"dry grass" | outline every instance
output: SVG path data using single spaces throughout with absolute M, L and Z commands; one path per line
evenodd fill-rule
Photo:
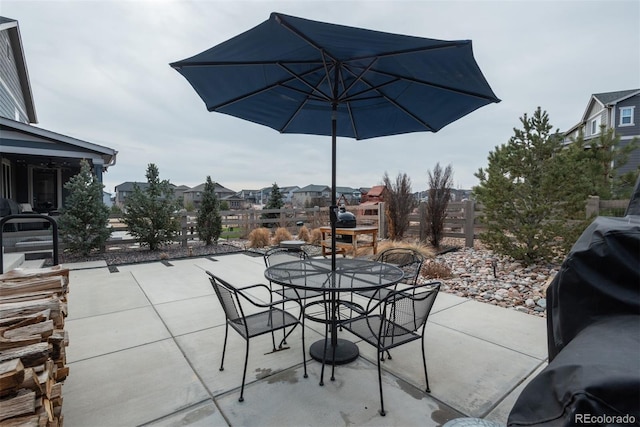
M 311 231 L 310 239 L 308 243 L 317 245 L 321 243 L 322 237 L 322 233 L 319 228 L 316 228 Z
M 255 229 L 250 232 L 248 237 L 249 241 L 249 247 L 254 248 L 262 248 L 270 245 L 270 230 L 264 227 L 260 227 Z
M 384 250 L 392 248 L 407 248 L 412 249 L 417 251 L 423 255 L 425 259 L 435 258 L 436 253 L 431 246 L 427 246 L 418 242 L 400 241 L 386 240 L 378 243 L 378 253 Z
M 273 241 L 274 245 L 279 245 L 279 243 L 283 241 L 292 240 L 293 238 L 291 234 L 287 229 L 283 227 L 278 227 L 280 228 L 277 228 L 274 234 Z
M 311 234 L 309 230 L 306 226 L 302 226 L 299 230 L 297 237 L 299 241 L 300 240 L 310 243 L 311 239 Z

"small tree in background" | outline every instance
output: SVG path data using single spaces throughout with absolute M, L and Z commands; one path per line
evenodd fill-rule
M 453 172 L 450 164 L 443 170 L 438 162 L 432 172 L 428 170 L 428 183 L 429 185 L 428 198 L 426 209 L 427 234 L 431 245 L 438 249 L 442 240 L 447 207 L 451 196 L 451 188 L 453 181 Z
M 581 132 L 578 137 L 573 139 L 569 147 L 570 153 L 573 157 L 573 161 L 577 162 L 583 178 L 583 186 L 581 194 L 597 196 L 603 199 L 620 199 L 629 198 L 640 170 L 631 171 L 621 175 L 613 166 L 614 164 L 618 169 L 626 164 L 632 152 L 638 148 L 638 139 L 636 138 L 623 145 L 620 135 L 616 135 L 613 128 L 607 129 L 605 125 L 601 125 L 599 135 L 585 142 L 584 136 Z
M 202 195 L 201 205 L 197 217 L 197 228 L 200 240 L 205 242 L 207 246 L 218 240 L 222 232 L 222 219 L 219 210 L 219 203 L 215 193 L 215 185 L 208 175 Z
M 171 242 L 180 229 L 180 225 L 178 219 L 174 217 L 174 213 L 181 208 L 180 201 L 174 198 L 172 189 L 168 180 L 160 180 L 158 168 L 155 164 L 149 164 L 146 173 L 148 185 L 145 190 L 140 189 L 138 185 L 134 184 L 133 193 L 127 197 L 125 204 L 125 213 L 122 220 L 128 227 L 130 234 L 137 238 L 142 245 L 148 245 L 150 250 L 157 250 L 162 244 Z
M 264 209 L 281 209 L 284 205 L 283 197 L 276 182 L 272 186 L 271 193 L 267 202 Z M 262 219 L 275 219 L 281 216 L 277 213 L 266 213 L 261 216 Z M 273 223 L 265 223 L 264 226 L 270 228 L 274 227 L 278 227 L 278 224 Z
M 82 159 L 80 173 L 71 178 L 64 186 L 69 192 L 62 214 L 58 220 L 59 231 L 60 237 L 69 251 L 87 256 L 94 250 L 103 248 L 111 233 L 108 227 L 109 209 L 103 202 L 103 184 L 99 182 L 92 172 L 88 161 Z
M 409 215 L 416 206 L 416 202 L 411 190 L 411 179 L 405 174 L 399 173 L 394 183 L 392 183 L 386 171 L 383 178 L 383 183 L 385 186 L 385 192 L 384 199 L 386 206 L 386 213 L 388 224 L 389 237 L 393 240 L 398 240 L 402 239 L 409 225 Z

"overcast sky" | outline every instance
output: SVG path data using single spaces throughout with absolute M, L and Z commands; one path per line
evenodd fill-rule
M 116 185 L 126 181 L 144 181 L 148 163 L 156 163 L 162 177 L 177 185 L 196 186 L 208 177 L 233 190 L 280 186 L 317 184 L 330 185 L 330 137 L 281 134 L 269 128 L 221 114 L 208 112 L 187 81 L 167 64 L 192 56 L 267 20 L 272 11 L 310 19 L 389 32 L 447 40 L 472 39 L 475 58 L 493 90 L 503 102 L 486 106 L 434 133 L 426 132 L 358 141 L 338 138 L 338 186 L 368 187 L 381 183 L 385 171 L 393 178 L 403 172 L 411 178 L 414 191 L 426 189 L 428 173 L 436 164 L 453 166 L 455 188 L 470 188 L 478 183 L 473 173 L 486 166 L 489 153 L 497 146 L 507 142 L 524 113 L 530 114 L 539 106 L 548 112 L 552 125 L 564 131 L 580 121 L 591 94 L 640 88 L 640 0 L 578 1 L 567 0 L 541 1 L 289 1 L 64 1 L 0 0 L 0 15 L 18 20 L 40 127 L 117 150 L 117 162 L 104 176 L 105 190 L 112 193 Z

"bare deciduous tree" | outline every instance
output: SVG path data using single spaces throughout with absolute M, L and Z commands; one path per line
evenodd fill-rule
M 384 198 L 386 206 L 386 212 L 388 220 L 388 225 L 389 237 L 393 240 L 401 240 L 409 225 L 409 215 L 416 206 L 416 202 L 411 190 L 411 179 L 405 174 L 399 173 L 394 183 L 392 183 L 386 171 L 382 180 L 385 186 L 385 194 Z
M 443 238 L 444 221 L 446 217 L 446 210 L 450 199 L 453 176 L 453 172 L 450 164 L 443 170 L 438 162 L 432 171 L 428 171 L 428 180 L 429 188 L 426 212 L 426 219 L 428 235 L 428 239 L 432 246 L 438 248 Z

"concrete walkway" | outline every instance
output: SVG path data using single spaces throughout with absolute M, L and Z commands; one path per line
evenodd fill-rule
M 393 359 L 384 362 L 383 384 L 387 417 L 380 417 L 375 350 L 365 343 L 359 343 L 361 355 L 355 362 L 336 367 L 336 380 L 319 387 L 320 362 L 308 359 L 309 378 L 303 378 L 300 333 L 297 329 L 289 339 L 290 350 L 271 353 L 271 340 L 268 335 L 251 340 L 245 402 L 238 402 L 245 343 L 236 333 L 230 332 L 224 371 L 219 371 L 224 333 L 224 316 L 205 272 L 209 270 L 238 286 L 265 282 L 263 260 L 242 254 L 122 266 L 113 272 L 102 263 L 70 265 L 69 316 L 65 325 L 71 339 L 66 356 L 71 372 L 63 387 L 65 426 L 185 426 L 365 426 L 437 426 L 460 416 L 480 417 L 503 423 L 524 384 L 546 364 L 546 328 L 544 319 L 443 293 L 439 294 L 427 325 L 426 350 L 431 394 L 425 393 L 419 340 L 393 351 Z M 321 338 L 322 326 L 308 321 L 306 337 L 308 345 Z M 357 340 L 344 331 L 342 337 Z

